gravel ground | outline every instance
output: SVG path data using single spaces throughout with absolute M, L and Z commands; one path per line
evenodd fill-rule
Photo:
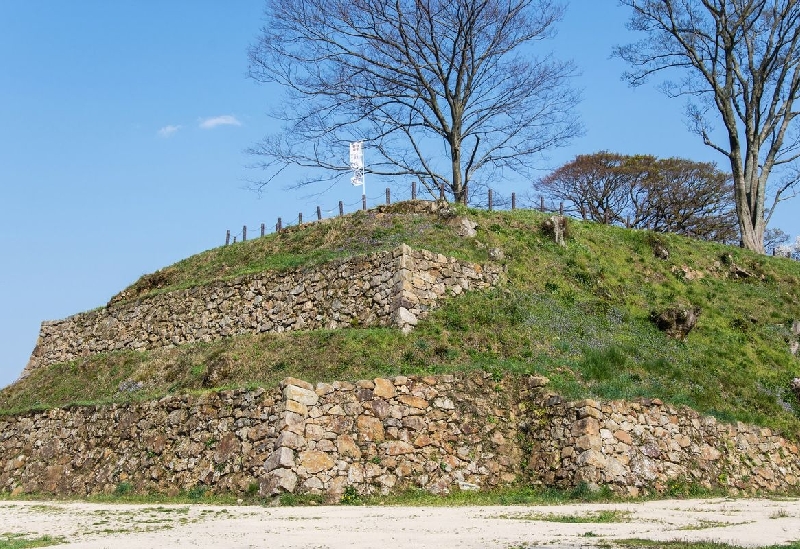
M 310 548 L 321 549 L 350 548 L 513 549 L 532 547 L 593 547 L 616 539 L 639 538 L 654 540 L 708 540 L 755 547 L 800 540 L 800 499 L 726 499 L 668 500 L 631 503 L 537 506 L 427 507 L 352 507 L 344 506 L 288 507 L 99 504 L 74 502 L 0 501 L 0 532 L 62 537 L 65 543 L 58 546 L 72 549 L 183 548 Z M 557 522 L 551 519 L 566 516 L 578 517 L 585 522 Z M 606 522 L 589 522 L 603 511 Z

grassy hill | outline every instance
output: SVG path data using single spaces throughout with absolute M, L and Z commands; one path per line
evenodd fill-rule
M 483 369 L 499 377 L 509 373 L 537 373 L 550 377 L 552 389 L 568 397 L 626 398 L 655 397 L 676 404 L 684 404 L 727 421 L 739 420 L 772 427 L 795 439 L 800 433 L 800 404 L 788 388 L 791 378 L 800 375 L 800 361 L 789 352 L 792 322 L 800 317 L 800 263 L 786 259 L 758 256 L 745 250 L 684 238 L 570 220 L 567 247 L 557 246 L 541 227 L 547 216 L 533 211 L 493 212 L 454 208 L 456 214 L 478 222 L 476 238 L 459 238 L 456 224 L 446 215 L 417 212 L 407 203 L 306 225 L 266 237 L 203 252 L 145 277 L 113 298 L 116 302 L 264 270 L 279 270 L 394 247 L 402 243 L 471 261 L 486 262 L 489 248 L 502 249 L 509 279 L 495 290 L 468 293 L 448 300 L 407 336 L 395 329 L 355 327 L 343 330 L 250 335 L 159 351 L 110 353 L 42 368 L 0 393 L 0 412 L 68 405 L 155 398 L 171 393 L 244 386 L 272 386 L 287 375 L 314 381 Z M 672 340 L 656 329 L 649 317 L 676 303 L 700 309 L 699 323 L 684 342 Z M 143 383 L 135 392 L 118 390 L 125 380 Z M 658 246 L 669 250 L 668 260 L 655 257 Z

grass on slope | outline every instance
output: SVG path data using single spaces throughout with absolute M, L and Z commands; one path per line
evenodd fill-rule
M 499 377 L 507 373 L 540 373 L 550 377 L 553 389 L 571 398 L 587 396 L 610 398 L 657 397 L 732 421 L 739 420 L 774 427 L 795 438 L 800 431 L 799 404 L 787 385 L 800 371 L 800 363 L 789 351 L 792 321 L 800 318 L 798 295 L 800 264 L 786 259 L 758 256 L 743 250 L 683 238 L 573 221 L 567 247 L 558 247 L 539 229 L 544 216 L 532 211 L 490 212 L 469 210 L 468 215 L 480 224 L 476 239 L 456 237 L 453 223 L 433 215 L 366 213 L 335 220 L 294 233 L 274 236 L 200 254 L 174 267 L 176 288 L 193 280 L 217 278 L 228 272 L 255 269 L 254 264 L 235 269 L 219 259 L 230 253 L 255 259 L 269 249 L 282 249 L 282 265 L 308 259 L 396 246 L 399 242 L 475 261 L 485 261 L 490 247 L 503 249 L 509 280 L 497 289 L 470 293 L 448 300 L 410 334 L 379 328 L 250 335 L 167 350 L 111 353 L 42 368 L 23 381 L 0 392 L 0 409 L 8 411 L 57 406 L 78 402 L 94 403 L 158 397 L 166 394 L 222 387 L 271 386 L 287 375 L 314 381 L 483 369 Z M 677 302 L 700 308 L 699 324 L 684 343 L 669 339 L 652 325 L 649 315 Z M 655 238 L 670 250 L 669 260 L 656 259 L 651 248 Z M 119 384 L 126 380 L 143 381 L 142 390 L 118 393 Z M 731 269 L 751 276 L 735 278 Z
M 486 261 L 486 251 L 477 249 L 468 241 L 454 241 L 454 227 L 446 218 L 417 213 L 413 210 L 428 203 L 405 202 L 365 212 L 358 211 L 350 215 L 292 227 L 266 237 L 215 248 L 190 257 L 150 274 L 145 275 L 114 297 L 118 301 L 127 301 L 148 295 L 206 284 L 215 280 L 223 280 L 268 270 L 277 271 L 314 265 L 339 258 L 390 249 L 404 243 L 428 249 L 445 249 L 459 258 Z

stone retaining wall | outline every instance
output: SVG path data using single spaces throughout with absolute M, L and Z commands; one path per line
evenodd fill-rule
M 616 493 L 635 496 L 646 490 L 663 492 L 693 483 L 709 488 L 722 487 L 737 491 L 786 491 L 796 488 L 800 479 L 800 453 L 796 444 L 767 429 L 741 423 L 727 424 L 684 407 L 676 408 L 655 399 L 638 402 L 585 400 L 567 403 L 555 394 L 539 397 L 540 410 L 530 427 L 531 447 L 529 472 L 536 482 L 549 486 L 573 487 L 582 482 L 595 486 L 607 485 Z
M 742 424 L 728 425 L 686 409 L 668 406 L 655 399 L 638 402 L 566 401 L 546 390 L 544 378 L 497 378 L 479 372 L 454 376 L 411 377 L 311 384 L 290 377 L 276 390 L 226 391 L 198 396 L 174 396 L 151 402 L 93 407 L 73 407 L 0 418 L 0 490 L 15 493 L 78 494 L 109 493 L 126 484 L 135 490 L 174 493 L 200 488 L 239 494 L 321 493 L 336 501 L 348 486 L 363 494 L 384 493 L 415 486 L 437 493 L 460 489 L 484 489 L 518 482 L 566 488 L 607 485 L 618 494 L 639 495 L 646 491 L 663 492 L 692 483 L 742 492 L 783 492 L 798 488 L 800 457 L 797 445 L 769 430 Z
M 502 268 L 497 265 L 476 265 L 402 245 L 397 249 L 285 272 L 266 272 L 179 291 L 142 298 L 132 303 L 113 304 L 94 311 L 78 314 L 59 321 L 43 322 L 38 340 L 22 378 L 38 366 L 67 361 L 91 354 L 124 349 L 145 350 L 216 339 L 237 334 L 361 326 L 398 326 L 407 331 L 445 295 L 457 295 L 467 290 L 483 288 L 498 282 Z
M 495 486 L 516 480 L 521 472 L 522 454 L 517 442 L 516 392 L 478 374 L 469 376 L 411 377 L 311 385 L 301 380 L 287 379 L 279 390 L 227 391 L 199 396 L 169 397 L 153 402 L 95 407 L 74 407 L 0 418 L 0 490 L 14 493 L 87 494 L 112 492 L 125 482 L 135 490 L 174 493 L 205 487 L 221 492 L 275 494 L 286 492 L 328 493 L 334 499 L 351 485 L 361 493 L 386 492 L 408 486 L 422 487 L 433 492 Z

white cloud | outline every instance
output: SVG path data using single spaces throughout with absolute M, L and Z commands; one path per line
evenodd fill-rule
M 179 125 L 168 125 L 158 130 L 158 135 L 164 138 L 168 138 L 178 131 L 182 127 Z
M 203 129 L 211 129 L 220 126 L 226 125 L 241 126 L 242 124 L 235 116 L 231 115 L 222 115 L 220 116 L 212 117 L 200 121 L 199 127 Z

